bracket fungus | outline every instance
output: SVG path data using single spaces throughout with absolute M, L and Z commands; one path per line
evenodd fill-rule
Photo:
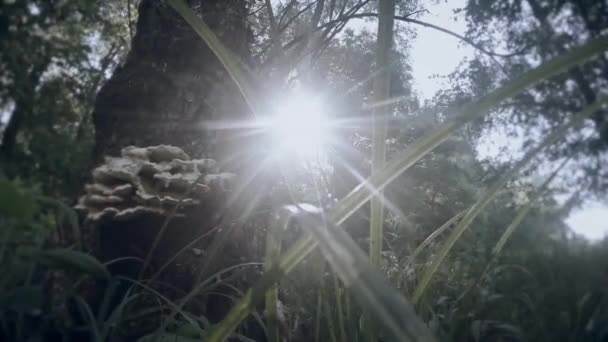
M 211 206 L 228 191 L 235 175 L 231 173 L 221 173 L 215 160 L 209 159 L 192 159 L 180 148 L 168 145 L 138 147 L 130 146 L 122 149 L 120 157 L 106 157 L 103 164 L 94 169 L 91 183 L 86 185 L 84 194 L 76 207 L 80 211 L 85 213 L 88 222 L 94 224 L 104 224 L 110 222 L 124 222 L 143 216 L 166 216 L 178 206 L 175 217 L 183 217 L 192 209 L 199 209 Z

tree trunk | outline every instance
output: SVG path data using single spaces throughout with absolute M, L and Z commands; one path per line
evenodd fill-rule
M 246 117 L 247 113 L 245 104 L 238 90 L 217 58 L 187 23 L 171 8 L 161 0 L 141 0 L 136 31 L 131 48 L 124 64 L 117 69 L 109 81 L 100 89 L 96 101 L 93 116 L 96 133 L 95 140 L 94 159 L 98 164 L 107 156 L 118 156 L 124 147 L 133 146 L 173 145 L 181 148 L 192 157 L 212 158 L 221 161 L 229 158 L 219 154 L 225 151 L 223 142 L 228 138 L 228 133 L 206 129 L 207 123 L 222 120 L 233 120 Z M 232 52 L 244 62 L 248 62 L 250 32 L 247 26 L 247 3 L 243 0 L 190 0 L 190 5 L 205 21 Z M 118 257 L 120 253 L 112 251 L 111 255 Z
M 100 89 L 95 104 L 93 119 L 96 132 L 95 139 L 94 160 L 98 166 L 108 156 L 115 157 L 120 155 L 123 148 L 130 146 L 145 147 L 159 145 L 172 145 L 182 149 L 193 158 L 214 158 L 221 165 L 232 157 L 230 149 L 226 149 L 227 139 L 234 146 L 233 133 L 206 128 L 208 123 L 223 120 L 241 120 L 249 117 L 243 98 L 218 59 L 186 22 L 164 2 L 159 0 L 141 0 L 135 36 L 125 63 L 117 69 L 109 81 Z M 145 259 L 166 217 L 148 216 L 121 222 L 111 221 L 101 225 L 87 224 L 85 234 L 90 233 L 86 243 L 103 261 L 133 255 Z M 248 64 L 250 53 L 249 46 L 251 34 L 247 24 L 248 5 L 246 0 L 190 0 L 189 5 L 202 18 L 218 37 L 244 64 Z M 198 208 L 187 213 L 185 218 L 171 220 L 155 251 L 157 265 L 161 265 L 174 253 L 203 233 L 217 226 L 219 222 L 217 212 L 223 203 L 216 203 L 203 209 Z M 166 273 L 171 275 L 168 281 L 176 288 L 188 292 L 196 278 L 191 270 L 186 280 L 177 276 L 175 262 Z M 111 271 L 133 277 L 140 275 L 141 264 L 125 266 L 115 266 Z M 227 308 L 213 308 L 213 316 L 220 316 Z M 222 202 L 224 198 L 217 198 L 214 202 Z M 220 317 L 208 317 L 212 321 Z
M 218 138 L 214 132 L 205 129 L 205 122 L 246 116 L 246 108 L 237 89 L 218 60 L 187 23 L 164 2 L 157 0 L 142 0 L 139 9 L 139 14 L 135 37 L 124 65 L 118 68 L 110 80 L 103 86 L 98 95 L 93 116 L 96 132 L 95 156 L 117 155 L 122 147 L 131 145 L 144 146 L 167 144 L 182 147 L 189 155 L 215 157 Z M 190 5 L 215 32 L 223 43 L 244 62 L 248 63 L 250 32 L 246 24 L 247 6 L 245 0 L 191 0 Z

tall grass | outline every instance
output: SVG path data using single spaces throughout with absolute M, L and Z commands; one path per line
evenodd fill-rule
M 208 289 L 214 278 L 235 268 L 223 270 L 201 281 L 178 302 L 171 301 L 148 285 L 162 271 L 158 271 L 149 279 L 142 279 L 151 257 L 145 258 L 139 279 L 112 278 L 105 265 L 85 253 L 70 249 L 45 250 L 38 248 L 29 251 L 32 269 L 39 266 L 75 270 L 109 283 L 98 312 L 94 312 L 84 299 L 72 292 L 70 296 L 75 300 L 94 341 L 109 340 L 124 317 L 126 306 L 139 298 L 138 289 L 159 299 L 159 311 L 166 313 L 158 335 L 149 337 L 163 340 L 176 337 L 165 332 L 181 317 L 193 328 L 196 338 L 212 342 L 223 341 L 231 337 L 247 340 L 234 332 L 240 323 L 261 304 L 265 304 L 265 329 L 270 341 L 280 342 L 278 300 L 279 282 L 317 248 L 321 251 L 323 265 L 330 265 L 332 282 L 320 282 L 316 307 L 315 340 L 321 340 L 322 316 L 328 319 L 330 340 L 335 341 L 359 340 L 359 334 L 352 328 L 360 311 L 366 313 L 361 325 L 370 332 L 371 339 L 376 341 L 379 335 L 398 341 L 434 341 L 435 337 L 421 318 L 417 316 L 414 305 L 420 302 L 430 286 L 437 271 L 445 261 L 453 246 L 507 183 L 549 146 L 563 138 L 587 118 L 607 104 L 608 98 L 601 98 L 572 117 L 570 121 L 554 131 L 482 193 L 470 208 L 458 214 L 437 229 L 411 254 L 410 261 L 434 240 L 449 228 L 453 228 L 430 263 L 424 267 L 422 276 L 410 301 L 389 284 L 380 270 L 382 245 L 383 207 L 382 190 L 464 125 L 486 114 L 493 108 L 531 86 L 583 63 L 594 56 L 608 49 L 608 40 L 601 37 L 568 52 L 512 80 L 485 96 L 454 110 L 453 119 L 444 123 L 415 142 L 391 161 L 385 161 L 386 119 L 390 114 L 389 106 L 378 106 L 374 108 L 372 175 L 339 201 L 334 208 L 326 212 L 312 206 L 296 204 L 282 209 L 277 220 L 268 228 L 264 273 L 251 289 L 246 291 L 220 323 L 213 325 L 187 313 L 184 308 L 193 298 Z M 169 4 L 192 26 L 222 63 L 230 77 L 238 86 L 254 114 L 264 110 L 262 96 L 241 64 L 183 0 L 168 0 Z M 374 98 L 377 103 L 385 103 L 389 93 L 390 78 L 387 68 L 392 38 L 392 17 L 394 5 L 392 0 L 380 0 Z M 368 256 L 341 226 L 348 218 L 371 200 L 370 246 Z M 531 208 L 532 202 L 520 210 L 494 247 L 493 256 L 499 255 L 508 240 Z M 293 224 L 301 225 L 307 233 L 286 251 L 282 251 L 282 233 Z M 5 184 L 0 184 L 0 189 L 10 189 L 13 198 L 22 200 L 20 217 L 32 215 L 25 207 L 50 203 L 48 199 L 32 200 L 23 196 Z M 16 279 L 22 286 L 7 296 L 2 296 L 3 301 L 19 295 L 38 293 L 31 285 L 31 276 L 24 280 Z M 110 310 L 110 302 L 119 280 L 132 285 L 117 305 Z M 12 262 L 6 243 L 10 238 L 8 230 L 0 250 L 0 265 Z M 23 310 L 14 322 L 17 340 L 24 336 Z M 77 235 L 74 215 L 68 210 L 65 216 Z M 554 178 L 554 173 L 541 188 L 538 194 Z M 0 210 L 11 204 L 1 203 Z M 8 325 L 4 317 L 0 323 Z M 357 310 L 351 299 L 359 305 Z
M 569 69 L 608 49 L 608 39 L 597 38 L 582 46 L 574 49 L 510 81 L 487 95 L 456 110 L 453 118 L 418 140 L 393 160 L 384 165 L 383 129 L 384 122 L 378 121 L 374 128 L 374 167 L 372 175 L 341 200 L 331 211 L 322 215 L 327 220 L 318 218 L 319 213 L 309 208 L 298 207 L 294 209 L 301 221 L 311 232 L 300 240 L 280 257 L 280 262 L 269 268 L 256 285 L 245 294 L 223 321 L 212 330 L 208 342 L 224 341 L 280 278 L 289 272 L 318 246 L 333 269 L 366 312 L 370 312 L 374 320 L 383 327 L 384 332 L 400 341 L 426 341 L 434 340 L 425 324 L 416 316 L 407 300 L 390 287 L 377 268 L 362 257 L 362 252 L 353 239 L 337 227 L 368 201 L 372 200 L 372 218 L 370 233 L 370 259 L 373 263 L 378 264 L 381 247 L 382 205 L 381 193 L 384 188 L 428 153 L 446 140 L 449 136 L 469 122 L 484 115 L 499 104 L 529 87 Z M 412 299 L 414 303 L 419 302 L 435 273 L 455 243 L 478 215 L 495 196 L 508 180 L 533 159 L 548 145 L 564 137 L 568 130 L 599 109 L 607 102 L 602 98 L 575 116 L 572 121 L 554 132 L 537 147 L 528 152 L 525 157 L 488 189 L 464 215 L 441 248 L 439 253 L 425 270 L 421 281 L 415 291 Z M 245 72 L 241 70 L 239 63 L 231 56 L 200 18 L 196 16 L 182 0 L 168 1 L 187 21 L 216 54 L 239 87 L 250 104 L 260 94 L 251 94 L 254 90 Z M 376 62 L 386 61 L 391 33 L 382 30 L 392 27 L 391 20 L 380 22 L 379 43 Z M 375 88 L 377 101 L 387 98 L 386 78 L 379 76 Z M 392 1 L 380 1 L 380 20 L 392 12 Z M 252 104 L 252 111 L 260 110 Z

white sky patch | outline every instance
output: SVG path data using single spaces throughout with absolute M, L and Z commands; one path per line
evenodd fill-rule
M 5 127 L 8 123 L 12 115 L 12 113 L 14 109 L 14 104 L 11 100 L 8 104 L 0 105 L 0 137 Z
M 417 26 L 417 37 L 411 49 L 412 71 L 415 82 L 414 87 L 418 92 L 422 100 L 430 99 L 437 91 L 446 88 L 446 82 L 442 79 L 435 76 L 445 76 L 453 71 L 463 59 L 474 57 L 473 49 L 464 45 L 457 39 L 435 29 Z M 423 15 L 420 20 L 436 25 L 457 33 L 464 33 L 466 29 L 466 21 L 462 18 L 456 20 L 453 10 L 465 6 L 465 0 L 452 0 L 448 2 L 442 2 L 437 5 L 428 4 L 427 8 L 429 12 Z
M 10 113 L 8 112 L 3 111 L 1 112 L 0 113 L 0 127 L 2 127 L 6 124 L 7 124 L 10 118 Z
M 412 46 L 411 57 L 414 86 L 422 101 L 429 99 L 439 90 L 446 88 L 446 81 L 440 77 L 450 74 L 466 58 L 471 58 L 475 55 L 473 48 L 446 34 L 429 28 L 417 27 L 417 37 Z M 581 208 L 574 210 L 566 222 L 574 232 L 592 240 L 600 239 L 608 235 L 608 204 L 588 200 Z M 500 160 L 504 160 L 509 156 L 521 156 L 522 137 L 511 137 L 500 131 L 496 131 L 487 133 L 481 140 L 482 146 L 478 147 L 479 157 Z M 434 24 L 463 35 L 466 30 L 466 23 L 463 16 L 455 20 L 454 9 L 461 8 L 466 5 L 466 0 L 453 0 L 435 4 L 428 4 L 427 8 L 429 12 L 423 15 L 420 20 Z
M 592 240 L 601 239 L 608 236 L 608 209 L 606 205 L 599 202 L 592 201 L 588 201 L 582 208 L 573 212 L 566 221 L 567 223 L 575 233 L 580 234 Z

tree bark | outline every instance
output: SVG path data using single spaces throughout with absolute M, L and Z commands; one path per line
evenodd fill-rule
M 34 66 L 31 71 L 16 78 L 22 80 L 26 80 L 13 94 L 12 98 L 15 99 L 15 104 L 14 109 L 8 123 L 2 132 L 0 146 L 0 159 L 8 163 L 16 152 L 18 135 L 24 122 L 26 121 L 26 117 L 31 116 L 32 109 L 32 105 L 35 100 L 36 90 L 40 83 L 40 78 L 43 73 L 48 67 L 51 58 L 46 58 L 38 64 Z
M 221 163 L 233 157 L 225 146 L 228 140 L 234 145 L 234 132 L 216 131 L 208 127 L 208 123 L 223 120 L 241 120 L 248 117 L 246 103 L 219 60 L 187 23 L 162 0 L 141 0 L 138 10 L 139 15 L 130 51 L 123 65 L 118 67 L 107 83 L 102 86 L 96 98 L 93 116 L 95 131 L 94 161 L 98 165 L 108 156 L 119 156 L 123 147 L 134 146 L 174 145 L 181 148 L 192 158 L 212 158 Z M 102 227 L 85 226 L 85 244 L 105 261 L 132 255 L 132 250 L 141 250 L 139 257 L 143 258 L 149 251 L 164 219 L 147 217 L 127 222 L 113 222 Z M 249 62 L 251 33 L 247 24 L 248 4 L 246 0 L 191 0 L 187 3 L 201 17 L 233 54 L 245 64 Z M 217 214 L 204 216 L 197 211 L 194 216 L 172 222 L 168 227 L 155 254 L 161 264 L 174 252 L 218 224 Z M 188 279 L 169 279 L 172 285 L 186 292 L 190 290 L 195 278 L 191 273 Z M 125 268 L 114 268 L 115 273 L 126 273 L 132 277 L 137 277 L 131 265 Z M 227 309 L 212 308 L 218 313 Z M 213 321 L 219 317 L 206 317 Z M 176 275 L 168 269 L 169 274 Z
M 95 158 L 99 161 L 101 156 L 118 154 L 121 148 L 131 145 L 142 146 L 168 144 L 181 147 L 191 156 L 215 157 L 219 137 L 215 132 L 205 129 L 205 123 L 216 120 L 243 117 L 246 113 L 246 108 L 237 89 L 218 60 L 187 23 L 164 2 L 157 0 L 142 0 L 139 9 L 139 15 L 135 34 L 130 51 L 123 66 L 119 67 L 109 81 L 103 86 L 98 95 L 93 116 L 96 132 Z M 224 44 L 245 63 L 250 59 L 249 42 L 250 32 L 247 26 L 247 5 L 245 0 L 191 0 L 190 5 L 215 32 Z

